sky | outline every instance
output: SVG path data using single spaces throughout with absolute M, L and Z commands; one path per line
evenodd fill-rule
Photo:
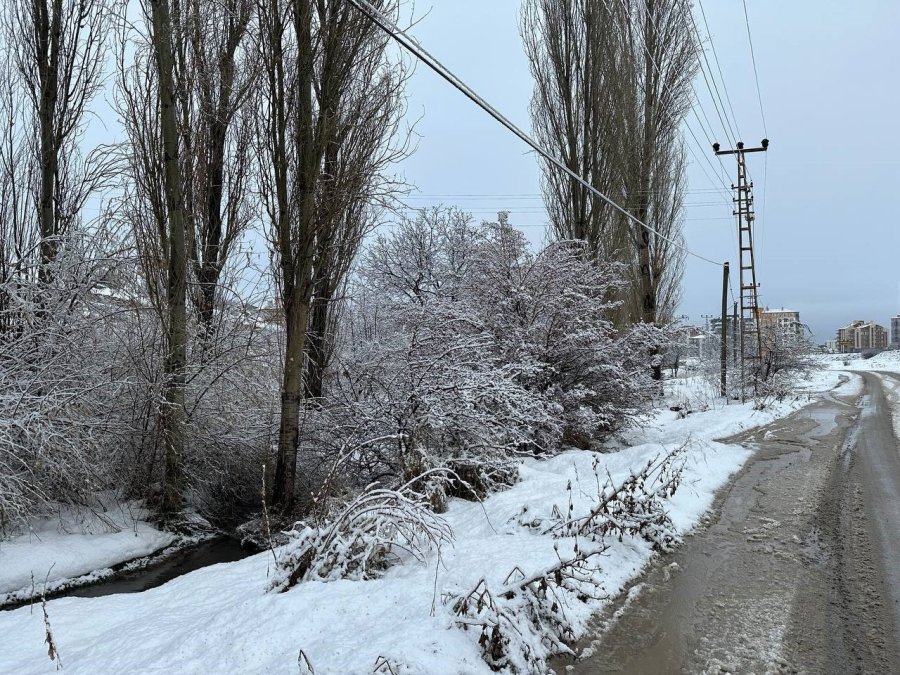
M 765 123 L 760 110 L 741 0 L 706 0 L 702 3 L 712 39 L 704 46 L 715 71 L 714 46 L 741 138 L 750 147 L 768 135 L 770 152 L 747 156 L 757 212 L 756 257 L 761 305 L 796 309 L 819 343 L 832 338 L 836 329 L 855 319 L 868 319 L 889 327 L 889 318 L 900 313 L 900 238 L 897 213 L 891 211 L 900 165 L 900 136 L 896 132 L 900 100 L 898 82 L 900 3 L 895 0 L 862 0 L 852 3 L 830 0 L 747 0 Z M 421 64 L 408 85 L 409 120 L 416 120 L 417 151 L 401 165 L 402 173 L 418 189 L 406 201 L 412 208 L 438 203 L 462 207 L 479 219 L 491 219 L 500 208 L 538 245 L 546 235 L 546 218 L 540 197 L 540 167 L 528 148 Z M 419 21 L 410 31 L 432 54 L 514 122 L 528 131 L 532 82 L 518 31 L 518 0 L 435 0 L 414 5 Z M 684 133 L 690 148 L 685 233 L 689 250 L 737 268 L 736 228 L 726 188 L 734 180 L 735 158 L 725 156 L 720 166 L 707 140 L 729 144 L 702 77 L 693 83 L 699 102 L 687 121 L 699 141 Z M 721 267 L 688 257 L 680 312 L 696 325 L 720 309 Z M 698 5 L 694 13 L 703 31 Z

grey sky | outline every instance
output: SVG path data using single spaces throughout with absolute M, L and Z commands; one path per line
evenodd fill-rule
M 770 146 L 768 157 L 753 155 L 748 168 L 756 186 L 757 246 L 761 302 L 771 307 L 784 305 L 799 311 L 820 342 L 831 337 L 836 327 L 859 317 L 884 323 L 900 311 L 897 218 L 892 209 L 896 189 L 900 139 L 895 128 L 900 100 L 898 85 L 900 3 L 895 0 L 825 1 L 748 0 Z M 420 116 L 418 152 L 403 164 L 404 175 L 422 191 L 408 200 L 411 206 L 442 202 L 471 210 L 477 218 L 488 218 L 500 208 L 511 210 L 511 219 L 537 243 L 543 238 L 545 218 L 539 197 L 539 167 L 521 143 L 421 65 L 409 85 L 410 117 Z M 439 0 L 416 8 L 418 15 L 431 10 L 412 32 L 436 56 L 511 119 L 527 129 L 531 81 L 517 29 L 519 2 L 512 0 Z M 757 144 L 763 135 L 741 1 L 705 0 L 703 5 L 744 142 Z M 691 156 L 686 233 L 689 248 L 715 260 L 737 261 L 734 225 L 720 183 L 713 183 L 711 166 L 702 158 L 703 172 Z M 701 314 L 717 312 L 721 285 L 720 268 L 688 258 L 681 311 L 699 323 Z M 694 84 L 719 143 L 728 144 L 701 78 Z M 702 145 L 687 137 L 696 157 L 705 152 L 719 167 L 693 114 L 688 118 Z M 730 184 L 734 159 L 723 158 Z

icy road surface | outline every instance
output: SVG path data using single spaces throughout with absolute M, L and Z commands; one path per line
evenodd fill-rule
M 595 640 L 583 642 L 573 670 L 565 670 L 571 658 L 553 664 L 557 672 L 592 673 L 900 673 L 900 456 L 891 417 L 900 402 L 900 377 L 889 373 L 859 373 L 863 381 L 862 396 L 830 396 L 784 419 L 729 440 L 755 449 L 755 455 L 718 498 L 705 527 L 698 530 L 676 554 L 662 557 L 612 605 L 601 618 Z

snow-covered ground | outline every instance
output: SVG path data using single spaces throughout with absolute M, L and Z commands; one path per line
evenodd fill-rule
M 875 371 L 900 372 L 900 350 L 891 350 L 882 352 L 870 358 L 866 359 L 857 354 L 830 354 L 819 357 L 829 368 L 837 370 L 843 369 L 848 370 Z
M 619 480 L 665 450 L 687 443 L 683 485 L 669 501 L 671 518 L 681 533 L 693 527 L 713 500 L 714 494 L 750 455 L 747 449 L 714 441 L 747 428 L 765 424 L 804 405 L 811 393 L 755 411 L 750 403 L 729 405 L 706 394 L 696 378 L 669 383 L 672 404 L 690 403 L 691 415 L 662 409 L 622 436 L 623 449 L 603 454 L 571 450 L 546 461 L 525 461 L 517 485 L 480 503 L 453 501 L 445 517 L 455 533 L 455 543 L 421 565 L 411 561 L 388 570 L 383 578 L 365 581 L 306 582 L 282 594 L 264 592 L 274 564 L 271 552 L 198 570 L 144 593 L 90 598 L 63 598 L 48 602 L 47 611 L 55 645 L 67 673 L 297 673 L 301 648 L 319 675 L 372 673 L 377 660 L 385 657 L 403 673 L 491 673 L 482 659 L 474 631 L 459 630 L 441 597 L 444 592 L 469 592 L 483 577 L 490 586 L 499 587 L 516 565 L 527 574 L 553 565 L 560 555 L 571 555 L 573 541 L 537 534 L 518 523 L 524 507 L 531 516 L 548 516 L 555 505 L 567 508 L 570 482 L 575 516 L 589 512 L 598 494 L 592 464 L 598 457 L 601 474 Z M 53 672 L 56 665 L 48 658 L 43 613 L 26 608 L 0 613 L 0 672 L 30 673 Z M 653 555 L 648 542 L 626 536 L 622 541 L 612 540 L 602 559 L 602 588 L 611 597 L 636 575 Z M 602 607 L 603 600 L 571 601 L 565 609 L 576 630 L 584 631 L 591 615 Z M 804 385 L 808 393 L 831 389 L 841 382 L 838 370 L 822 369 Z M 11 553 L 3 560 L 27 575 L 26 565 Z
M 173 543 L 173 535 L 161 531 L 144 521 L 147 513 L 128 504 L 109 507 L 103 510 L 75 512 L 64 508 L 58 517 L 33 523 L 29 532 L 7 540 L 0 540 L 0 601 L 19 592 L 29 596 L 33 580 L 39 589 L 46 581 L 48 590 L 66 583 L 75 578 L 87 575 L 94 580 L 111 574 L 110 566 L 147 555 Z

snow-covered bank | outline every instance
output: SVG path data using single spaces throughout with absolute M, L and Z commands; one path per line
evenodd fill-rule
M 80 673 L 296 673 L 301 648 L 320 674 L 372 673 L 378 658 L 388 659 L 402 673 L 491 673 L 482 659 L 474 631 L 460 631 L 442 600 L 443 592 L 469 592 L 483 577 L 489 586 L 499 587 L 516 565 L 528 574 L 557 562 L 556 543 L 562 556 L 571 555 L 573 541 L 537 534 L 518 523 L 524 507 L 530 516 L 549 517 L 554 505 L 567 508 L 570 482 L 574 514 L 586 513 L 595 503 L 597 490 L 592 464 L 598 458 L 600 474 L 619 480 L 666 449 L 687 444 L 683 485 L 669 501 L 672 520 L 682 533 L 692 528 L 713 500 L 714 492 L 746 461 L 750 451 L 714 441 L 785 415 L 805 404 L 807 396 L 793 401 L 772 403 L 762 410 L 712 400 L 713 409 L 686 415 L 665 408 L 623 436 L 628 447 L 606 455 L 574 450 L 545 461 L 529 460 L 522 465 L 520 481 L 509 490 L 489 497 L 483 504 L 453 501 L 446 517 L 455 534 L 455 544 L 421 565 L 411 562 L 389 569 L 383 578 L 367 581 L 306 582 L 283 594 L 264 593 L 273 562 L 269 552 L 240 561 L 201 569 L 144 593 L 88 599 L 64 598 L 47 603 L 54 640 L 66 671 Z M 0 672 L 54 672 L 55 666 L 47 657 L 42 613 L 24 608 L 0 614 Z M 639 538 L 612 540 L 602 559 L 602 584 L 608 596 L 617 593 L 651 559 L 650 545 Z M 600 609 L 604 601 L 570 599 L 565 609 L 576 630 L 584 630 L 592 613 Z M 840 382 L 838 371 L 821 371 L 806 385 L 809 391 L 828 390 Z M 677 381 L 678 394 L 700 396 L 700 389 L 690 381 Z
M 46 581 L 48 588 L 57 587 L 68 580 L 86 575 L 99 578 L 109 573 L 109 568 L 123 562 L 151 554 L 171 544 L 175 539 L 173 535 L 159 530 L 143 520 L 147 515 L 142 509 L 130 509 L 125 506 L 114 506 L 100 512 L 85 511 L 80 513 L 64 510 L 58 518 L 46 519 L 32 524 L 31 531 L 7 540 L 0 540 L 0 603 L 7 597 L 30 593 L 32 581 L 40 588 Z
M 833 354 L 820 356 L 821 360 L 831 369 L 840 370 L 847 370 L 900 372 L 900 350 L 884 351 L 869 358 L 864 358 L 858 354 Z

